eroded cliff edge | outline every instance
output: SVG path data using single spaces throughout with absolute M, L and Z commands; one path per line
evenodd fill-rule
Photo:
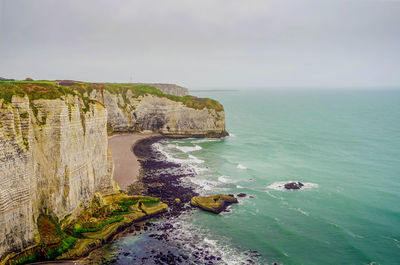
M 39 217 L 43 215 L 51 216 L 59 220 L 69 216 L 78 216 L 88 207 L 96 196 L 105 196 L 115 193 L 118 189 L 112 178 L 113 162 L 107 146 L 107 134 L 111 132 L 128 132 L 150 130 L 177 137 L 220 137 L 226 135 L 224 111 L 222 105 L 212 99 L 202 99 L 190 96 L 181 97 L 164 93 L 154 87 L 146 85 L 118 84 L 98 84 L 74 82 L 64 86 L 58 82 L 39 81 L 37 82 L 0 82 L 0 258 L 11 252 L 17 252 L 38 242 L 39 238 L 38 223 Z
M 169 136 L 178 137 L 220 137 L 228 135 L 225 128 L 225 113 L 222 105 L 218 102 L 214 100 L 206 98 L 199 98 L 187 95 L 182 97 L 174 95 L 162 93 L 153 87 L 146 85 L 121 85 L 117 87 L 107 84 L 100 84 L 85 94 L 88 97 L 104 104 L 108 111 L 108 117 L 107 122 L 109 131 L 116 132 L 136 132 L 148 130 Z

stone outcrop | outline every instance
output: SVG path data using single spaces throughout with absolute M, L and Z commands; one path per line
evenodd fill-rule
M 158 89 L 164 93 L 167 94 L 179 96 L 186 96 L 189 94 L 189 90 L 187 88 L 173 84 L 154 83 L 136 83 L 134 84 L 143 85 L 147 85 L 152 86 Z
M 165 97 L 161 97 L 154 95 L 146 95 L 135 97 L 128 89 L 127 95 L 119 94 L 112 94 L 105 90 L 102 95 L 99 90 L 93 90 L 90 95 L 90 98 L 104 103 L 108 111 L 108 126 L 115 132 L 135 132 L 147 130 L 158 132 L 168 136 L 179 137 L 220 137 L 228 135 L 225 128 L 225 114 L 223 109 L 201 108 L 194 108 L 186 106 L 183 102 L 175 101 Z
M 290 182 L 285 184 L 284 183 L 284 188 L 288 190 L 296 190 L 301 189 L 304 185 L 303 183 L 299 182 Z
M 217 214 L 225 210 L 230 204 L 234 203 L 238 203 L 238 200 L 232 195 L 213 195 L 215 196 L 201 197 L 193 197 L 190 202 L 192 206 L 198 207 L 204 210 L 212 212 Z
M 17 251 L 27 247 L 35 242 L 37 231 L 36 221 L 40 213 L 50 214 L 60 219 L 68 215 L 78 213 L 81 208 L 90 201 L 95 193 L 112 193 L 116 185 L 112 179 L 113 162 L 107 148 L 107 133 L 106 129 L 107 115 L 106 109 L 100 103 L 90 103 L 85 113 L 85 107 L 80 97 L 69 95 L 61 99 L 41 99 L 30 101 L 27 96 L 23 97 L 12 96 L 11 103 L 5 103 L 4 99 L 0 99 L 0 256 L 12 251 Z

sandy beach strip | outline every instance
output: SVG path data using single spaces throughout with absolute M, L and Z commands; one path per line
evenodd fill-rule
M 128 186 L 139 180 L 140 164 L 132 150 L 135 143 L 139 140 L 146 138 L 152 137 L 159 136 L 159 134 L 153 133 L 133 133 L 131 134 L 122 134 L 110 136 L 108 139 L 108 145 L 112 154 L 115 166 L 114 171 L 113 177 L 119 186 L 121 190 L 128 191 Z

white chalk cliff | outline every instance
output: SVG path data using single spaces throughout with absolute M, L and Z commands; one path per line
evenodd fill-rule
M 100 103 L 91 104 L 89 110 L 85 113 L 82 109 L 82 103 L 79 97 L 70 96 L 64 99 L 44 100 L 29 101 L 28 97 L 22 98 L 14 96 L 11 104 L 6 104 L 0 99 L 0 248 L 0 255 L 7 252 L 24 248 L 33 243 L 37 229 L 36 222 L 39 213 L 46 212 L 61 219 L 68 214 L 72 214 L 79 209 L 81 204 L 88 203 L 96 192 L 108 193 L 113 191 L 115 185 L 112 176 L 113 165 L 111 157 L 108 152 L 106 124 L 107 120 L 107 111 Z M 32 106 L 38 112 L 35 116 Z
M 197 102 L 211 102 L 204 99 L 195 99 L 192 103 L 191 98 L 150 94 L 135 95 L 129 89 L 122 93 L 115 93 L 105 90 L 93 89 L 90 93 L 82 94 L 70 92 L 58 98 L 30 100 L 27 95 L 14 95 L 8 101 L 0 97 L 0 258 L 11 252 L 19 251 L 34 244 L 38 238 L 37 221 L 39 214 L 44 213 L 61 219 L 68 215 L 76 215 L 91 201 L 95 193 L 104 194 L 113 193 L 117 187 L 112 178 L 113 168 L 112 158 L 108 150 L 107 131 L 127 132 L 149 130 L 156 131 L 170 136 L 219 137 L 226 135 L 224 111 L 220 103 L 212 102 L 216 107 L 210 108 Z M 179 89 L 171 92 L 186 95 L 187 91 Z M 85 96 L 95 101 L 85 100 Z
M 149 130 L 162 133 L 169 136 L 184 137 L 218 137 L 226 135 L 225 124 L 225 114 L 223 110 L 210 109 L 205 107 L 201 109 L 193 108 L 187 106 L 183 103 L 178 101 L 174 101 L 165 97 L 159 97 L 155 95 L 144 95 L 135 98 L 128 89 L 126 95 L 118 94 L 112 94 L 105 90 L 102 95 L 98 90 L 93 90 L 89 97 L 101 102 L 104 97 L 104 104 L 108 111 L 108 117 L 107 122 L 114 132 L 138 131 Z

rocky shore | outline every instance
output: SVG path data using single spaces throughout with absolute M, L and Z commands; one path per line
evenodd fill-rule
M 138 194 L 155 197 L 168 204 L 169 208 L 167 212 L 163 214 L 162 218 L 156 219 L 152 222 L 145 222 L 141 230 L 131 231 L 115 243 L 98 250 L 102 254 L 94 253 L 85 261 L 89 264 L 211 264 L 226 264 L 221 256 L 206 244 L 200 244 L 201 238 L 193 231 L 185 232 L 185 225 L 195 212 L 196 208 L 190 205 L 190 199 L 200 195 L 192 188 L 181 184 L 180 179 L 188 177 L 195 177 L 195 172 L 191 172 L 183 165 L 167 161 L 162 153 L 152 147 L 154 143 L 165 141 L 166 137 L 153 137 L 140 140 L 134 145 L 133 150 L 141 165 L 141 172 L 139 181 L 130 186 L 129 195 Z M 250 251 L 248 252 L 249 259 L 243 264 L 255 264 L 259 253 Z M 136 238 L 133 244 L 131 238 Z M 98 256 L 104 257 L 99 261 Z
M 141 193 L 145 195 L 152 196 L 159 198 L 170 206 L 169 214 L 176 217 L 182 211 L 190 209 L 192 207 L 184 205 L 190 202 L 191 198 L 198 195 L 194 190 L 188 187 L 184 187 L 180 184 L 179 180 L 184 177 L 194 177 L 194 172 L 188 172 L 183 169 L 181 164 L 169 162 L 164 160 L 159 153 L 152 148 L 152 144 L 167 139 L 164 137 L 154 137 L 141 140 L 137 142 L 133 149 L 134 154 L 138 157 L 142 169 L 139 183 L 132 185 L 130 188 L 129 194 Z

